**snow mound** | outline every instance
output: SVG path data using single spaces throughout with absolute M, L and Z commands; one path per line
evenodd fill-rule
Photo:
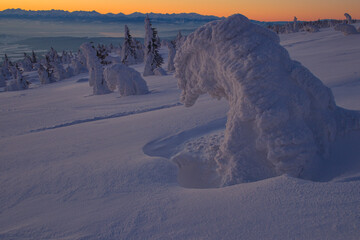
M 287 51 L 280 45 L 278 36 L 273 32 L 251 22 L 245 17 L 241 15 L 234 15 L 226 19 L 212 22 L 205 25 L 189 35 L 178 51 L 174 59 L 176 70 L 175 75 L 178 79 L 178 86 L 182 91 L 181 100 L 188 108 L 194 104 L 200 95 L 207 93 L 216 98 L 224 98 L 228 100 L 230 108 L 228 115 L 224 139 L 213 159 L 217 164 L 217 172 L 221 179 L 220 187 L 238 183 L 258 180 L 283 174 L 309 179 L 315 179 L 320 164 L 326 160 L 329 154 L 329 147 L 336 137 L 360 126 L 360 113 L 346 110 L 336 106 L 331 90 L 327 87 L 307 69 L 298 62 L 291 60 Z
M 336 31 L 340 31 L 345 35 L 358 34 L 358 32 L 354 26 L 349 24 L 339 24 L 334 27 L 334 28 Z
M 141 76 L 139 72 L 123 64 L 115 64 L 111 66 L 104 69 L 104 78 L 106 82 L 110 89 L 111 90 L 115 90 L 117 87 L 121 96 L 138 95 L 145 94 L 149 92 L 148 87 L 145 81 Z

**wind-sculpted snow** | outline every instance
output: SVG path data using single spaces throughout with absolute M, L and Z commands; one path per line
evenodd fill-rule
M 342 109 L 336 106 L 331 90 L 327 87 L 307 69 L 299 63 L 290 59 L 288 52 L 280 45 L 278 36 L 273 32 L 250 22 L 247 18 L 241 15 L 234 15 L 226 19 L 209 23 L 189 35 L 178 51 L 175 58 L 176 76 L 178 80 L 178 86 L 182 89 L 181 100 L 188 108 L 194 104 L 200 95 L 207 93 L 216 98 L 226 98 L 230 104 L 224 139 L 215 157 L 218 167 L 217 172 L 221 179 L 221 186 L 262 179 L 286 173 L 292 176 L 311 179 L 316 175 L 320 163 L 326 162 L 329 152 L 329 146 L 338 134 L 345 134 L 348 130 L 359 128 L 359 113 Z

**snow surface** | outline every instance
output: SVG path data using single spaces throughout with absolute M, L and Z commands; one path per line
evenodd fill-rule
M 324 171 L 326 177 L 319 182 L 303 180 L 284 175 L 255 182 L 235 185 L 229 187 L 204 189 L 202 177 L 197 178 L 197 173 L 208 176 L 208 170 L 201 165 L 202 158 L 213 153 L 211 149 L 219 146 L 225 128 L 226 114 L 229 109 L 227 102 L 214 100 L 206 95 L 201 96 L 192 108 L 186 108 L 178 103 L 180 93 L 173 75 L 144 77 L 151 94 L 119 98 L 118 93 L 94 96 L 87 82 L 88 74 L 84 73 L 60 82 L 40 86 L 32 83 L 30 90 L 0 93 L 0 239 L 351 239 L 358 239 L 360 232 L 360 149 L 360 132 L 355 132 L 336 141 L 331 149 L 332 161 Z M 294 33 L 281 35 L 281 44 L 289 50 L 291 58 L 298 60 L 332 89 L 337 105 L 360 111 L 360 48 L 359 44 L 360 34 L 348 36 L 329 28 L 316 33 Z M 194 162 L 177 157 L 185 152 L 200 156 Z M 144 68 L 144 64 L 133 66 L 140 73 Z M 166 62 L 166 49 L 161 50 Z

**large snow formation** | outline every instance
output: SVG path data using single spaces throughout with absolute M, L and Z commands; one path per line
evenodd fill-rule
M 147 85 L 144 79 L 142 78 L 140 73 L 133 69 L 123 64 L 115 64 L 104 69 L 104 77 L 108 86 L 112 90 L 118 89 L 121 96 L 138 95 L 145 94 L 149 92 Z
M 205 25 L 189 35 L 178 51 L 175 58 L 176 76 L 178 80 L 178 86 L 182 89 L 181 100 L 188 108 L 194 104 L 200 95 L 207 93 L 216 98 L 226 98 L 230 104 L 224 139 L 214 159 L 218 166 L 217 172 L 220 177 L 220 185 L 229 185 L 241 182 L 253 181 L 286 173 L 292 176 L 311 179 L 316 176 L 318 165 L 326 161 L 329 151 L 329 145 L 338 135 L 360 127 L 360 113 L 346 110 L 336 106 L 331 90 L 327 87 L 307 69 L 298 62 L 291 60 L 287 51 L 280 45 L 278 36 L 273 32 L 251 22 L 245 17 L 241 15 L 234 15 L 226 19 L 212 22 Z

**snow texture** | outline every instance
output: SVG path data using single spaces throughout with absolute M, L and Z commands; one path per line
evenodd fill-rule
M 340 31 L 345 35 L 358 34 L 358 32 L 354 26 L 349 24 L 339 24 L 334 27 L 334 28 L 336 31 Z
M 330 143 L 339 135 L 343 134 L 352 129 L 358 129 L 360 125 L 360 117 L 358 112 L 349 111 L 336 106 L 331 90 L 327 87 L 307 69 L 298 62 L 291 60 L 287 51 L 280 45 L 278 36 L 273 32 L 251 22 L 245 17 L 241 15 L 234 15 L 226 19 L 209 23 L 189 35 L 176 54 L 175 61 L 176 70 L 175 75 L 178 79 L 178 86 L 182 90 L 181 101 L 188 107 L 193 106 L 200 95 L 207 93 L 216 98 L 226 98 L 230 105 L 224 139 L 215 158 L 218 165 L 217 171 L 220 178 L 220 185 L 224 186 L 244 182 L 253 181 L 286 173 L 292 176 L 310 179 L 316 176 L 318 164 L 327 159 Z
M 89 85 L 94 88 L 93 89 L 93 94 L 98 95 L 100 95 L 110 93 L 110 91 L 104 79 L 103 72 L 103 67 L 100 62 L 96 54 L 96 51 L 90 43 L 85 43 L 80 46 L 80 48 L 86 59 L 86 63 L 89 73 Z
M 130 68 L 123 64 L 115 64 L 104 69 L 104 77 L 109 88 L 113 91 L 118 88 L 120 96 L 139 95 L 145 94 L 149 92 L 147 85 L 145 81 L 141 76 L 141 74 L 135 70 Z

